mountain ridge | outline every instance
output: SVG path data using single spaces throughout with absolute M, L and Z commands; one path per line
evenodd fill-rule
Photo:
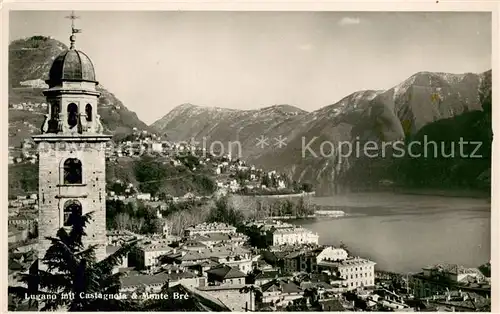
M 492 75 L 490 70 L 479 74 L 469 73 L 456 74 L 424 71 L 417 72 L 398 84 L 385 90 L 369 90 L 357 91 L 346 96 L 334 103 L 310 112 L 298 112 L 292 116 L 283 116 L 264 110 L 232 110 L 216 115 L 209 115 L 211 108 L 197 107 L 196 111 L 187 110 L 181 116 L 176 116 L 174 109 L 166 115 L 168 121 L 161 126 L 157 122 L 156 126 L 162 131 L 170 132 L 174 139 L 181 139 L 176 136 L 182 133 L 182 139 L 202 137 L 215 141 L 225 142 L 239 140 L 243 148 L 243 156 L 262 168 L 288 172 L 294 179 L 317 181 L 336 181 L 335 176 L 346 171 L 355 160 L 348 161 L 346 165 L 338 166 L 338 153 L 320 160 L 309 157 L 304 159 L 300 154 L 304 139 L 317 138 L 312 150 L 318 151 L 321 143 L 352 142 L 354 138 L 363 141 L 391 141 L 402 140 L 415 136 L 426 126 L 441 120 L 452 119 L 468 112 L 483 111 L 480 99 L 480 88 L 485 76 Z M 256 147 L 256 140 L 261 136 L 268 138 L 270 143 L 264 149 Z M 280 136 L 285 137 L 287 142 L 285 147 L 276 147 L 273 142 Z M 199 127 L 202 120 L 203 127 Z

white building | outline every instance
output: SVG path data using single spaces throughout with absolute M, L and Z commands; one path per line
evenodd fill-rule
M 149 244 L 137 249 L 136 256 L 136 263 L 138 268 L 146 268 L 158 265 L 159 261 L 159 257 L 168 253 L 172 251 L 172 248 L 165 244 Z
M 163 148 L 162 147 L 162 143 L 161 143 L 156 142 L 152 143 L 152 151 L 155 152 L 162 152 Z
M 270 231 L 268 237 L 268 241 L 270 245 L 276 246 L 283 245 L 306 244 L 318 244 L 319 240 L 318 234 L 311 231 L 307 229 L 300 227 L 292 227 L 290 228 L 282 228 Z
M 137 194 L 136 198 L 139 200 L 150 200 L 151 198 L 151 194 L 149 193 L 139 193 L 141 194 Z
M 340 275 L 345 281 L 349 291 L 361 287 L 369 287 L 374 286 L 375 274 L 374 268 L 377 263 L 366 259 L 355 257 L 356 258 L 351 258 L 341 261 L 333 261 L 325 259 L 318 263 L 318 267 L 329 269 L 333 273 L 340 273 Z

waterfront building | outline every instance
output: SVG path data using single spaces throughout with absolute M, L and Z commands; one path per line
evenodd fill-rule
M 245 232 L 257 247 L 264 248 L 272 246 L 295 245 L 309 244 L 318 245 L 319 239 L 318 234 L 302 227 L 279 221 L 254 221 L 246 224 L 245 227 Z
M 291 227 L 289 228 L 281 228 L 268 231 L 267 236 L 267 241 L 268 245 L 277 246 L 282 245 L 313 244 L 318 245 L 319 239 L 318 234 L 311 231 L 307 229 L 300 227 Z
M 476 268 L 469 268 L 454 264 L 439 264 L 433 266 L 425 267 L 421 273 L 412 276 L 413 280 L 415 298 L 426 298 L 438 295 L 443 295 L 446 291 L 453 290 L 457 290 L 474 292 L 480 295 L 489 297 L 491 293 L 491 285 L 486 277 L 482 274 L 480 270 Z

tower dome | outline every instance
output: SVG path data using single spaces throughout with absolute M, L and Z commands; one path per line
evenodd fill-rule
M 96 83 L 94 67 L 89 57 L 81 51 L 74 49 L 70 49 L 61 53 L 54 61 L 49 72 L 49 78 L 46 82 L 51 86 L 59 85 L 64 81 L 83 81 L 94 82 Z

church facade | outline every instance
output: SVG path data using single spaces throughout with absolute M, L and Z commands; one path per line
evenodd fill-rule
M 61 227 L 70 228 L 72 215 L 80 215 L 92 212 L 92 220 L 87 224 L 84 245 L 97 245 L 96 256 L 99 261 L 106 256 L 106 211 L 105 146 L 111 137 L 104 134 L 97 110 L 99 93 L 96 88 L 98 84 L 95 77 L 94 67 L 89 57 L 74 47 L 75 36 L 71 35 L 71 47 L 62 53 L 54 60 L 46 82 L 50 87 L 44 91 L 48 105 L 47 112 L 42 128 L 42 134 L 33 137 L 38 144 L 39 158 L 39 241 L 38 256 L 41 260 L 51 244 L 45 237 L 55 237 Z

